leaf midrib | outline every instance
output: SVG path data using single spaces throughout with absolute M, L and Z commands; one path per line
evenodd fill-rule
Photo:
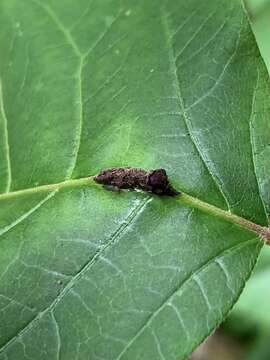
M 269 236 L 265 228 L 246 219 L 233 214 L 230 211 L 229 205 L 217 178 L 211 172 L 197 143 L 197 141 L 193 136 L 190 122 L 186 113 L 186 110 L 181 93 L 176 64 L 174 50 L 171 41 L 171 31 L 169 27 L 165 6 L 161 7 L 161 20 L 166 38 L 169 54 L 170 65 L 175 76 L 175 80 L 177 84 L 177 96 L 184 116 L 185 124 L 191 135 L 191 139 L 211 178 L 214 182 L 228 206 L 229 211 L 224 210 L 183 193 L 178 199 L 188 205 L 224 219 L 232 223 L 237 224 L 250 230 L 264 237 L 268 240 Z M 5 200 L 42 192 L 49 192 L 54 191 L 55 193 L 62 188 L 94 185 L 93 177 L 74 179 L 70 178 L 76 166 L 77 159 L 80 146 L 82 127 L 82 105 L 80 104 L 81 109 L 80 112 L 79 131 L 78 132 L 76 154 L 73 162 L 70 167 L 69 172 L 68 179 L 59 183 L 43 185 L 32 188 L 24 189 L 0 194 L 0 201 Z M 89 53 L 82 54 L 76 43 L 70 33 L 65 27 L 55 13 L 48 7 L 42 4 L 37 0 L 29 0 L 43 9 L 66 38 L 79 60 L 78 73 L 78 77 L 81 83 L 81 75 L 84 60 Z M 240 26 L 239 32 L 234 51 L 228 62 L 229 63 L 236 52 L 238 47 L 242 29 L 242 26 Z M 29 216 L 45 202 L 44 198 L 39 204 L 28 211 Z M 255 165 L 254 166 L 255 175 L 258 183 Z M 81 84 L 80 85 L 80 101 L 81 99 Z M 258 191 L 261 198 L 260 190 L 258 185 Z M 254 100 L 256 90 L 255 88 L 253 99 Z M 26 217 L 22 216 L 20 222 Z M 253 104 L 252 106 L 251 114 L 252 116 Z M 17 223 L 15 220 L 15 227 Z M 264 206 L 263 200 L 261 200 Z M 252 153 L 253 156 L 253 148 Z M 1 236 L 1 228 L 0 233 Z
M 195 198 L 183 193 L 175 199 L 176 203 L 181 202 L 193 207 L 207 212 L 214 216 L 217 216 L 233 223 L 239 225 L 257 233 L 262 236 L 262 232 L 265 228 L 258 225 L 238 216 Z M 43 185 L 33 188 L 24 189 L 7 193 L 8 194 L 0 194 L 0 200 L 15 199 L 21 196 L 26 196 L 37 193 L 44 192 L 57 192 L 62 189 L 67 188 L 81 188 L 84 186 L 94 186 L 95 184 L 92 177 L 69 180 L 54 184 Z M 82 276 L 84 272 L 90 268 L 100 254 L 98 251 L 94 256 L 78 273 L 68 284 L 68 285 L 58 298 L 56 298 L 50 306 L 37 315 L 31 322 L 32 323 L 40 318 L 45 311 L 51 311 L 62 298 L 65 294 L 72 286 L 77 279 Z M 198 273 L 206 268 L 209 264 L 220 256 L 220 254 L 216 255 L 216 256 L 190 275 L 176 290 L 177 291 Z M 130 223 L 128 220 L 127 224 L 119 227 L 102 250 L 103 251 L 109 246 L 110 246 L 115 239 L 119 237 L 124 230 Z M 146 322 L 142 329 L 141 328 L 138 334 L 140 334 L 151 320 L 154 317 L 162 310 L 163 305 L 169 301 L 167 297 L 164 302 L 151 316 L 150 320 Z M 245 246 L 252 241 L 258 241 L 253 239 L 237 246 L 237 249 Z M 136 208 L 135 217 L 138 210 L 137 208 L 141 208 L 146 201 L 144 200 Z M 2 351 L 6 346 L 10 345 L 10 341 L 0 350 Z M 29 330 L 28 326 L 22 331 Z M 233 247 L 226 250 L 229 251 L 234 249 Z M 73 168 L 75 168 L 76 164 L 76 158 Z M 211 173 L 210 174 L 215 182 L 215 180 Z M 137 335 L 132 341 L 137 339 Z M 82 67 L 80 63 L 80 72 Z M 121 353 L 118 358 L 121 358 Z M 134 220 L 132 216 L 131 221 Z M 14 341 L 17 338 L 13 338 Z M 174 292 L 169 298 L 170 299 Z M 35 211 L 34 209 L 31 213 Z
M 230 211 L 224 210 L 216 206 L 183 192 L 180 191 L 180 195 L 175 197 L 176 203 L 180 203 L 199 210 L 224 220 L 233 224 L 238 225 L 252 232 L 254 232 L 267 242 L 270 244 L 270 228 L 258 224 L 235 214 Z M 71 188 L 80 188 L 93 186 L 99 188 L 101 186 L 94 181 L 94 176 L 90 176 L 77 179 L 72 179 L 57 183 L 38 186 L 36 187 L 0 194 L 0 201 L 10 200 L 26 196 L 33 195 L 40 193 L 51 193 L 55 194 L 62 189 Z M 32 211 L 35 207 L 37 211 L 41 206 L 38 204 L 27 212 L 31 215 L 36 210 Z M 43 198 L 40 203 L 41 205 L 46 202 Z M 54 196 L 47 196 L 48 200 Z M 25 216 L 22 216 L 22 220 L 24 220 Z M 1 228 L 0 230 L 0 236 L 1 234 Z M 15 220 L 15 225 L 17 224 Z
M 90 182 L 94 183 L 92 177 L 77 179 L 71 179 L 72 174 L 76 166 L 78 154 L 80 147 L 82 128 L 82 108 L 81 99 L 82 95 L 81 90 L 81 75 L 84 61 L 88 54 L 88 52 L 84 54 L 82 53 L 68 30 L 54 12 L 47 6 L 41 3 L 37 0 L 29 0 L 44 10 L 54 23 L 59 30 L 67 40 L 73 50 L 79 61 L 78 68 L 78 78 L 80 83 L 79 90 L 80 106 L 79 127 L 77 135 L 76 148 L 76 153 L 67 175 L 67 180 L 59 183 L 43 185 L 31 188 L 0 194 L 0 201 L 17 197 L 18 196 L 27 195 L 42 192 L 53 191 L 57 191 L 62 188 L 68 187 L 89 186 Z M 185 124 L 191 135 L 191 139 L 210 176 L 216 185 L 229 208 L 228 202 L 216 176 L 212 174 L 197 143 L 197 140 L 193 136 L 190 122 L 186 113 L 185 105 L 182 98 L 175 60 L 175 56 L 173 46 L 171 42 L 171 31 L 169 27 L 165 6 L 161 7 L 161 19 L 168 47 L 171 66 L 177 83 L 177 94 L 184 116 Z M 188 204 L 192 206 L 197 207 L 210 213 L 218 216 L 229 221 L 240 225 L 256 232 L 261 235 L 265 233 L 265 228 L 258 225 L 236 215 L 232 214 L 228 211 L 224 211 L 205 202 L 187 195 L 184 201 L 184 197 L 182 194 L 181 199 Z M 240 26 L 238 37 L 233 55 L 229 58 L 233 57 L 238 47 L 239 39 L 241 35 L 242 26 Z M 265 205 L 261 197 L 259 185 L 258 188 L 259 195 L 263 206 Z M 255 164 L 254 167 L 255 176 L 258 182 L 256 171 Z M 29 213 L 35 212 L 33 207 Z M 256 90 L 255 88 L 253 99 L 254 100 Z M 93 51 L 91 47 L 89 51 Z M 252 148 L 252 156 L 254 154 Z

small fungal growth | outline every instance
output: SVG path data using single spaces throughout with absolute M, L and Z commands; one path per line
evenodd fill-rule
M 127 167 L 125 168 L 115 168 L 104 170 L 94 177 L 94 179 L 97 183 L 118 188 L 119 189 L 139 189 L 159 195 L 175 196 L 181 193 L 174 189 L 170 183 L 167 175 L 165 169 L 159 169 L 148 171 L 138 168 Z

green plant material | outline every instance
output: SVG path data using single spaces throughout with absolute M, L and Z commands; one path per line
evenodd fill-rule
M 270 247 L 266 246 L 265 245 L 260 253 L 260 255 L 258 261 L 256 265 L 256 268 L 254 272 L 253 276 L 255 276 L 265 270 L 269 269 L 270 265 Z
M 249 328 L 265 329 L 263 330 L 269 333 L 270 321 L 268 305 L 269 292 L 270 248 L 265 246 L 262 251 L 254 273 L 249 280 L 245 289 L 228 320 L 231 323 L 237 322 L 240 326 L 242 332 Z M 249 9 L 253 10 L 253 29 L 261 51 L 269 71 L 270 67 L 270 53 L 269 32 L 270 10 L 270 0 L 264 1 L 248 1 Z M 256 351 L 258 345 L 254 345 L 254 357 L 260 358 Z M 265 357 L 269 356 L 269 352 L 265 351 Z
M 0 307 L 0 359 L 107 359 L 111 360 L 140 359 L 184 359 L 222 321 L 237 299 L 255 263 L 262 244 L 258 236 L 227 217 L 216 216 L 212 206 L 260 225 L 266 225 L 270 202 L 269 183 L 270 142 L 269 127 L 269 90 L 268 77 L 242 6 L 238 1 L 188 1 L 110 0 L 106 1 L 2 0 L 0 7 L 1 140 L 0 217 Z M 147 169 L 165 168 L 175 187 L 190 195 L 178 199 L 155 196 L 140 192 L 109 192 L 85 178 L 103 169 L 118 166 L 141 167 Z M 201 201 L 210 205 L 200 207 Z
M 268 6 L 258 17 L 254 19 L 253 24 L 253 29 L 257 39 L 259 47 L 268 69 L 269 74 L 270 72 L 270 44 L 269 37 L 270 29 L 269 31 L 270 17 L 270 2 L 269 0 Z
M 258 329 L 263 329 L 269 332 L 270 326 L 270 322 L 269 305 L 268 301 L 270 294 L 269 284 L 270 274 L 270 247 L 265 247 L 262 251 L 255 271 L 252 276 L 249 280 L 245 289 L 234 309 L 230 316 L 232 320 L 236 317 L 241 319 L 245 318 L 247 325 L 257 326 Z
M 237 312 L 241 312 L 244 316 L 248 317 L 254 323 L 258 325 L 270 328 L 270 322 L 269 305 L 268 301 L 270 294 L 269 284 L 270 272 L 269 268 L 251 278 L 248 286 L 245 290 L 244 295 L 237 304 L 236 309 Z
M 263 11 L 270 5 L 270 1 L 268 0 L 244 0 L 246 4 L 246 6 L 252 18 L 253 17 L 255 19 L 258 17 L 260 17 Z
M 247 360 L 268 360 L 270 356 L 269 343 L 270 330 L 266 331 L 264 328 L 264 330 L 256 340 L 250 347 L 246 357 Z

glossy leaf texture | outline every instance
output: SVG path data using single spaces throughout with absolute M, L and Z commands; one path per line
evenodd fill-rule
M 237 299 L 256 261 L 262 243 L 255 234 L 223 219 L 183 203 L 180 199 L 162 197 L 136 192 L 109 192 L 98 186 L 72 186 L 52 191 L 39 191 L 39 186 L 92 176 L 102 169 L 115 166 L 131 166 L 149 169 L 165 167 L 176 188 L 205 202 L 262 225 L 267 225 L 267 211 L 270 205 L 269 180 L 270 150 L 268 77 L 242 4 L 235 0 L 208 1 L 90 0 L 2 0 L 0 6 L 0 74 L 1 78 L 0 99 L 0 274 L 0 360 L 42 359 L 93 360 L 184 359 L 222 321 Z

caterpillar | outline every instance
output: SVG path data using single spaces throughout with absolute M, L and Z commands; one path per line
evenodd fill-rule
M 120 167 L 118 168 L 114 168 L 103 170 L 98 174 L 94 178 L 95 182 L 103 185 L 115 187 L 119 189 L 139 189 L 159 195 L 175 196 L 180 194 L 170 183 L 165 169 L 157 169 L 149 171 L 140 168 L 126 167 Z

